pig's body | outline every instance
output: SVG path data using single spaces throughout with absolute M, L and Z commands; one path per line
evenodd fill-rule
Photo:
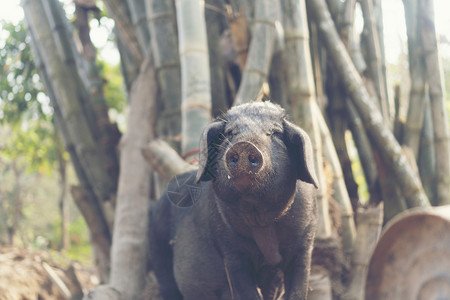
M 312 246 L 316 222 L 315 199 L 315 180 L 308 137 L 299 128 L 285 120 L 283 109 L 269 103 L 254 103 L 233 108 L 221 121 L 214 122 L 206 129 L 202 138 L 199 171 L 180 175 L 171 182 L 167 191 L 151 211 L 150 224 L 150 247 L 152 260 L 162 296 L 164 300 L 189 299 L 279 299 L 285 290 L 285 299 L 306 299 Z

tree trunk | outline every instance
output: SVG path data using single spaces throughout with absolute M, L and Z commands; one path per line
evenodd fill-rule
M 116 290 L 120 292 L 125 299 L 136 299 L 142 290 L 145 283 L 146 267 L 147 224 L 148 220 L 147 209 L 150 200 L 151 178 L 151 167 L 146 163 L 141 150 L 147 146 L 154 134 L 154 126 L 157 88 L 153 63 L 151 59 L 147 58 L 142 66 L 141 71 L 131 90 L 130 97 L 130 109 L 127 130 L 121 141 L 120 173 L 113 238 L 114 242 L 111 253 L 111 276 L 110 285 Z

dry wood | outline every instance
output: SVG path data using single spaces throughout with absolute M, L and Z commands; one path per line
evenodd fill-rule
M 390 168 L 398 181 L 398 185 L 406 199 L 408 207 L 421 206 L 430 206 L 428 199 L 424 192 L 419 179 L 415 175 L 412 169 L 403 153 L 401 148 L 390 130 L 383 122 L 383 118 L 370 97 L 344 46 L 339 37 L 324 0 L 315 0 L 310 2 L 313 14 L 318 23 L 318 27 L 323 36 L 328 53 L 333 60 L 346 88 L 361 117 L 364 121 L 365 126 L 372 139 L 374 144 L 379 149 L 383 159 Z
M 146 159 L 157 172 L 162 176 L 164 180 L 168 181 L 174 176 L 191 170 L 195 170 L 197 167 L 188 163 L 182 158 L 178 154 L 177 152 L 170 147 L 170 145 L 162 140 L 155 140 L 150 142 L 146 147 L 142 149 L 143 154 Z
M 68 299 L 72 297 L 72 294 L 69 289 L 66 285 L 58 275 L 52 268 L 50 265 L 45 262 L 42 262 L 42 266 L 45 271 L 48 275 L 52 281 L 54 283 L 65 298 Z

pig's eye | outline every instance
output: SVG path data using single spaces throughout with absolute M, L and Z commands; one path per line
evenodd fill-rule
M 224 135 L 226 138 L 230 138 L 233 137 L 233 131 L 231 130 L 225 130 Z
M 282 133 L 282 131 L 278 129 L 274 128 L 276 129 L 273 129 L 266 133 L 266 135 L 270 136 L 281 137 Z

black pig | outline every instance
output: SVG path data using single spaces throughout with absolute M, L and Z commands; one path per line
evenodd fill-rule
M 283 108 L 269 102 L 254 102 L 232 108 L 220 119 L 213 122 L 205 129 L 201 138 L 199 168 L 197 172 L 181 174 L 172 180 L 166 192 L 150 211 L 150 252 L 161 295 L 164 300 L 186 299 L 191 300 L 239 299 L 243 300 L 262 299 L 285 299 L 305 299 L 307 295 L 311 256 L 316 223 L 315 187 L 317 187 L 310 139 L 303 130 L 286 120 Z

